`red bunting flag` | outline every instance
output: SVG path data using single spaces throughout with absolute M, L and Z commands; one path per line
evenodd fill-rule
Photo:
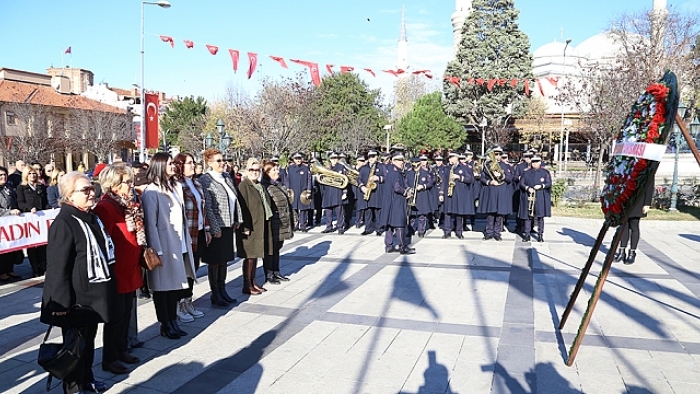
M 470 85 L 474 84 L 475 80 L 474 78 L 468 78 L 467 83 L 468 81 L 469 86 Z
M 321 82 L 320 74 L 317 63 L 310 62 L 297 59 L 290 59 L 290 61 L 304 66 L 309 68 L 310 75 L 312 80 L 315 86 L 319 86 Z
M 460 77 L 453 76 L 445 77 L 446 81 L 447 80 L 454 85 L 458 87 L 460 87 Z
M 542 96 L 545 97 L 544 91 L 541 83 L 541 79 L 539 78 L 537 79 L 536 80 L 536 84 Z
M 492 78 L 488 80 L 487 87 L 488 91 L 492 91 L 493 88 L 497 81 L 497 79 L 494 79 Z
M 158 148 L 159 142 L 159 105 L 158 94 L 154 93 L 145 93 L 146 111 L 146 120 L 145 124 L 146 146 L 148 148 Z
M 72 54 L 72 47 L 69 46 L 65 51 L 64 54 Z
M 398 77 L 398 75 L 403 74 L 405 71 L 401 69 L 397 69 L 399 70 L 382 70 L 382 71 L 390 74 L 396 77 Z
M 517 85 L 518 81 L 518 79 L 516 78 L 514 78 L 510 80 L 510 87 L 513 88 Z
M 160 38 L 163 42 L 170 43 L 172 49 L 173 47 L 174 49 L 174 42 L 173 38 L 168 36 L 160 35 Z
M 368 72 L 374 77 L 376 77 L 376 75 L 374 71 L 372 69 L 368 68 L 364 68 L 364 70 Z
M 270 58 L 274 60 L 279 63 L 281 67 L 285 68 L 289 68 L 288 67 L 285 61 L 282 57 L 274 56 L 271 55 Z
M 501 86 L 505 86 L 508 81 L 507 80 L 507 79 L 500 78 L 502 79 L 498 79 L 497 83 Z
M 248 55 L 249 63 L 249 68 L 247 74 L 247 78 L 250 79 L 255 70 L 257 66 L 257 53 L 248 52 L 247 55 Z
M 353 72 L 354 71 L 354 67 L 348 66 L 341 66 L 341 73 Z
M 547 79 L 553 86 L 557 86 L 558 84 L 559 77 L 547 77 Z
M 207 49 L 212 55 L 216 55 L 218 52 L 218 46 L 209 45 L 205 45 Z
M 530 95 L 530 80 L 528 79 L 526 79 L 523 81 L 524 85 L 525 95 L 529 97 Z
M 190 49 L 194 47 L 194 42 L 189 40 L 183 40 L 186 47 L 186 48 L 190 48 Z
M 482 86 L 484 84 L 485 80 L 486 79 L 480 78 L 476 78 L 478 79 L 475 79 L 476 84 Z
M 335 66 L 332 64 L 326 64 L 326 69 L 328 73 L 332 75 L 333 74 L 333 70 L 331 69 Z
M 240 54 L 238 50 L 230 49 L 229 48 L 229 53 L 232 61 L 234 73 L 236 73 L 237 72 L 239 59 Z

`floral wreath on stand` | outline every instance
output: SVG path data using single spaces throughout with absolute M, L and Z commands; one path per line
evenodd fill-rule
M 658 83 L 652 83 L 633 105 L 631 110 L 615 139 L 615 144 L 634 143 L 644 143 L 666 145 L 676 115 L 678 103 L 677 82 L 675 75 L 668 70 Z M 655 175 L 658 162 L 638 157 L 619 154 L 613 156 L 607 166 L 607 177 L 601 195 L 601 202 L 606 221 L 612 226 L 619 225 L 636 203 L 637 199 L 642 197 L 649 177 Z

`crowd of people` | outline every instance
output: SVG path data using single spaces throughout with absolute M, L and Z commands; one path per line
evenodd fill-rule
M 131 329 L 135 324 L 136 292 L 145 289 L 152 296 L 161 336 L 176 340 L 188 334 L 183 324 L 205 315 L 193 305 L 193 291 L 200 262 L 206 263 L 212 306 L 224 307 L 238 302 L 226 290 L 227 266 L 237 255 L 243 259 L 243 293 L 252 297 L 266 291 L 265 284 L 279 284 L 290 279 L 280 272 L 279 253 L 284 241 L 292 237 L 294 220 L 289 191 L 281 182 L 279 164 L 271 161 L 249 159 L 239 182 L 227 170 L 221 152 L 210 148 L 204 152 L 204 171 L 197 173 L 197 164 L 193 154 L 182 153 L 173 158 L 167 153 L 156 153 L 147 164 L 112 163 L 100 167 L 97 185 L 80 171 L 68 172 L 57 180 L 60 210 L 50 229 L 43 256 L 51 256 L 45 268 L 41 321 L 47 324 L 80 331 L 86 342 L 79 364 L 63 381 L 64 393 L 103 392 L 108 387 L 95 379 L 92 369 L 98 324 L 103 324 L 102 370 L 121 375 L 132 370 L 127 365 L 141 362 L 128 350 L 143 343 L 130 343 Z M 162 264 L 148 269 L 143 254 L 152 248 Z M 256 277 L 257 259 L 263 259 L 265 281 L 258 282 Z

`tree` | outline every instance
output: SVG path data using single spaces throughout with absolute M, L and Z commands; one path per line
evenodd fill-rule
M 165 135 L 165 139 L 168 144 L 179 144 L 179 134 L 184 131 L 191 132 L 191 128 L 200 123 L 199 118 L 206 116 L 207 112 L 207 101 L 201 96 L 195 99 L 192 97 L 186 97 L 183 99 L 170 101 L 167 106 L 164 114 L 159 121 L 160 132 Z
M 512 133 L 511 125 L 514 117 L 522 117 L 526 112 L 527 104 L 522 85 L 524 79 L 532 78 L 532 58 L 529 52 L 530 46 L 528 35 L 519 30 L 517 22 L 519 11 L 515 9 L 513 0 L 473 0 L 472 10 L 463 27 L 461 40 L 455 60 L 449 62 L 445 73 L 447 77 L 459 77 L 462 82 L 458 86 L 446 79 L 443 83 L 443 106 L 447 114 L 452 116 L 463 125 L 475 129 L 485 118 L 487 127 L 486 134 L 490 143 L 500 142 Z M 470 79 L 483 79 L 486 83 L 482 84 L 468 83 Z M 499 80 L 505 84 L 495 83 L 490 90 L 488 80 Z M 511 88 L 510 81 L 516 79 L 519 83 Z
M 314 114 L 319 123 L 316 129 L 316 138 L 313 144 L 315 150 L 324 150 L 339 149 L 343 147 L 343 141 L 351 140 L 352 136 L 342 135 L 356 129 L 350 125 L 356 125 L 365 122 L 369 125 L 368 134 L 368 144 L 362 148 L 379 144 L 383 137 L 382 127 L 389 122 L 381 108 L 381 95 L 380 90 L 370 90 L 367 84 L 355 73 L 340 73 L 323 79 L 321 85 L 317 88 L 319 93 Z
M 444 112 L 441 104 L 442 92 L 434 92 L 421 97 L 413 107 L 412 111 L 406 114 L 399 122 L 396 128 L 395 139 L 401 142 L 411 151 L 416 152 L 424 148 L 429 150 L 442 149 L 456 149 L 462 147 L 466 137 L 464 127 Z
M 527 111 L 524 118 L 532 127 L 520 131 L 520 142 L 527 144 L 537 149 L 541 149 L 544 144 L 545 138 L 543 134 L 543 127 L 547 118 L 547 104 L 544 99 L 536 96 L 531 96 L 527 102 Z
M 109 160 L 111 154 L 115 152 L 122 141 L 133 141 L 135 138 L 131 114 L 116 112 L 81 110 L 75 110 L 67 117 L 66 126 L 66 131 L 68 139 L 68 146 L 80 151 L 86 151 L 94 155 L 100 160 Z
M 392 112 L 392 120 L 396 122 L 400 120 L 405 115 L 410 112 L 417 101 L 426 94 L 428 93 L 428 87 L 425 76 L 421 75 L 414 75 L 412 74 L 408 76 L 400 76 L 394 84 L 394 99 L 395 103 Z
M 52 154 L 64 151 L 66 139 L 65 130 L 65 116 L 54 111 L 51 107 L 33 104 L 11 103 L 6 110 L 15 114 L 17 125 L 8 126 L 8 129 L 14 129 L 14 135 L 5 135 L 2 142 L 3 157 L 10 163 L 20 159 L 29 162 L 35 161 L 44 162 L 50 162 Z

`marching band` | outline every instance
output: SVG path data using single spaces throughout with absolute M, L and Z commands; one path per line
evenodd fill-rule
M 296 221 L 295 230 L 306 232 L 315 224 L 320 225 L 321 209 L 325 220 L 324 234 L 336 232 L 343 235 L 353 224 L 358 228 L 364 228 L 360 235 L 376 234 L 384 237 L 386 253 L 414 254 L 416 250 L 409 246 L 411 236 L 425 237 L 427 231 L 437 224 L 443 233 L 441 238 L 449 238 L 454 234 L 459 239 L 464 239 L 464 231 L 473 231 L 477 213 L 486 217 L 483 239 L 501 241 L 507 217 L 514 214 L 516 221 L 515 231 L 524 242 L 536 241 L 543 242 L 544 217 L 551 217 L 551 174 L 542 165 L 541 158 L 532 151 L 523 152 L 520 164 L 511 165 L 503 149 L 496 145 L 476 161 L 473 152 L 448 152 L 446 165 L 441 154 L 437 152 L 431 158 L 424 154 L 407 161 L 404 150 L 399 146 L 393 146 L 390 153 L 371 150 L 357 157 L 353 166 L 348 164 L 346 154 L 331 152 L 328 156 L 328 167 L 317 160 L 306 161 L 301 151 L 291 155 L 292 163 L 284 170 L 282 180 L 290 191 Z M 356 219 L 351 223 L 353 213 Z

